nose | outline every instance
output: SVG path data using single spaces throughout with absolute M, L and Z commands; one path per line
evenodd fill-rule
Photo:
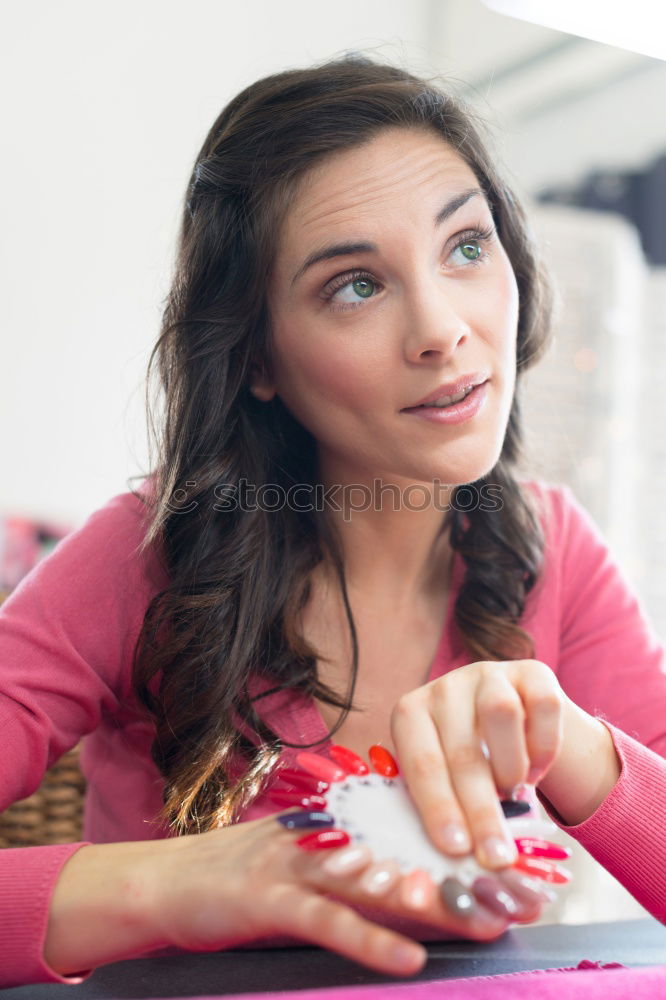
M 404 337 L 404 349 L 406 358 L 416 362 L 425 354 L 440 354 L 446 356 L 454 353 L 462 341 L 471 336 L 471 328 L 465 314 L 462 288 L 452 289 L 452 283 L 440 275 L 416 281 L 405 298 Z

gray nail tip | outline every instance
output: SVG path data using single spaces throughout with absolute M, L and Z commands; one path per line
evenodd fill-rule
M 464 885 L 461 881 L 453 876 L 448 876 L 439 886 L 439 890 L 445 904 L 455 913 L 465 916 L 472 914 L 477 908 L 476 902 L 472 893 L 468 887 Z

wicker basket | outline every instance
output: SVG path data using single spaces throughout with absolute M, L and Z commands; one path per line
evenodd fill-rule
M 82 841 L 83 806 L 85 790 L 85 780 L 79 766 L 79 744 L 65 754 L 45 774 L 40 786 L 32 795 L 9 806 L 0 816 L 0 848 L 37 846 Z
M 45 774 L 39 787 L 32 795 L 13 804 L 0 814 L 0 848 L 37 846 L 82 841 L 83 807 L 86 782 L 79 767 L 79 743 L 60 758 Z M 0 549 L 0 606 L 9 595 L 21 577 L 30 571 L 71 529 L 32 522 L 23 517 L 3 518 L 0 533 L 5 544 Z

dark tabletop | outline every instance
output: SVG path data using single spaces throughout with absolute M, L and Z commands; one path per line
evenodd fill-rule
M 420 975 L 404 979 L 381 975 L 331 952 L 310 946 L 289 948 L 232 950 L 204 953 L 184 953 L 133 959 L 101 966 L 83 984 L 39 984 L 0 990 L 1 1000 L 135 1000 L 229 994 L 251 992 L 425 981 L 515 972 L 527 970 L 577 966 L 583 959 L 604 963 L 617 962 L 627 966 L 666 965 L 666 927 L 653 918 L 582 925 L 515 926 L 494 942 L 484 943 L 463 940 L 426 943 L 429 959 Z

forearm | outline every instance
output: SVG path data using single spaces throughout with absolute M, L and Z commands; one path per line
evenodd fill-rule
M 63 867 L 52 896 L 43 958 L 51 968 L 62 976 L 72 975 L 114 961 L 135 956 L 167 945 L 156 930 L 158 901 L 160 860 L 170 848 L 172 841 L 167 840 L 88 845 L 81 848 L 69 858 Z
M 581 823 L 590 817 L 614 787 L 620 775 L 621 766 L 609 731 L 601 721 L 591 716 L 567 698 L 565 702 L 563 740 L 558 757 L 544 778 L 537 783 L 538 791 L 546 798 L 561 817 L 564 824 L 571 826 Z

